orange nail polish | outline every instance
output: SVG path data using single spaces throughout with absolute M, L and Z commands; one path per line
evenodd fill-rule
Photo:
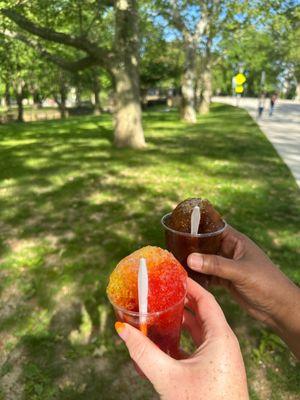
M 147 325 L 146 323 L 142 323 L 140 326 L 140 330 L 146 337 L 147 335 Z
M 125 327 L 125 324 L 121 322 L 117 321 L 115 324 L 115 328 L 118 334 L 121 334 L 123 331 Z

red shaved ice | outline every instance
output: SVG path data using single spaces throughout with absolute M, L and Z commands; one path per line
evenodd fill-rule
M 158 247 L 150 246 L 146 246 L 132 253 L 120 261 L 110 276 L 107 292 L 111 302 L 117 306 L 132 311 L 139 311 L 138 306 L 138 274 L 140 259 L 145 257 L 147 265 L 149 290 L 148 291 L 148 313 L 165 310 L 180 302 L 186 294 L 186 288 L 187 274 L 185 270 L 171 253 Z

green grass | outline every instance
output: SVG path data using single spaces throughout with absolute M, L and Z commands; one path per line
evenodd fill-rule
M 289 171 L 256 125 L 243 110 L 214 103 L 211 113 L 192 126 L 180 122 L 175 112 L 152 111 L 144 114 L 145 135 L 149 146 L 144 150 L 117 149 L 112 146 L 112 122 L 110 116 L 73 118 L 65 121 L 53 121 L 0 126 L 0 350 L 1 375 L 0 398 L 51 399 L 147 399 L 156 398 L 150 384 L 141 380 L 132 370 L 126 350 L 114 332 L 113 325 L 114 318 L 105 294 L 108 275 L 122 257 L 145 244 L 164 245 L 159 218 L 181 200 L 191 196 L 208 197 L 228 222 L 254 239 L 294 282 L 300 283 L 297 246 L 299 242 L 299 192 Z M 231 325 L 239 337 L 248 371 L 251 399 L 295 399 L 300 389 L 300 371 L 284 345 L 270 332 L 244 314 L 223 291 L 216 291 L 217 296 Z

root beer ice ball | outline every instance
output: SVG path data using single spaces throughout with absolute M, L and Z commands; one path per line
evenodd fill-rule
M 187 275 L 186 271 L 171 253 L 158 247 L 150 246 L 146 246 L 132 253 L 120 261 L 110 276 L 107 293 L 111 301 L 118 306 L 131 311 L 138 311 L 138 277 L 139 263 L 141 258 L 145 258 L 147 263 L 149 291 L 148 292 L 148 312 L 154 312 L 164 310 L 180 301 L 185 296 Z
M 170 218 L 169 223 L 169 227 L 177 231 L 189 233 L 191 230 L 191 215 L 193 210 L 195 206 L 199 206 L 201 211 L 201 218 L 198 233 L 205 233 L 214 232 L 222 228 L 224 224 L 220 215 L 214 208 L 208 200 L 199 198 L 190 198 L 192 199 L 187 199 L 177 205 L 177 206 L 173 211 Z

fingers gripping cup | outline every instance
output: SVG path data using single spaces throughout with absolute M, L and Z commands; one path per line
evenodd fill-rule
M 111 302 L 113 306 L 117 320 L 123 322 L 125 322 L 143 331 L 142 327 L 147 326 L 147 336 L 163 351 L 175 359 L 179 358 L 179 346 L 184 304 L 185 295 L 179 302 L 163 311 L 141 314 L 138 312 L 132 312 L 119 307 Z M 144 320 L 144 323 L 141 327 L 140 320 L 142 316 Z
M 209 284 L 211 277 L 192 270 L 187 266 L 187 259 L 190 254 L 196 252 L 206 254 L 217 254 L 220 248 L 222 234 L 226 227 L 226 222 L 221 218 L 219 214 L 207 200 L 194 198 L 186 200 L 179 204 L 172 212 L 165 215 L 161 220 L 165 233 L 166 247 L 186 269 L 190 277 L 203 286 L 207 288 Z M 198 229 L 195 230 L 193 226 L 192 214 L 195 207 L 199 207 L 200 211 L 200 217 Z
M 167 251 L 157 247 L 147 246 L 133 253 L 122 260 L 111 274 L 107 291 L 108 298 L 113 306 L 116 316 L 119 321 L 126 322 L 141 330 L 145 334 L 157 345 L 165 352 L 174 358 L 178 358 L 179 354 L 179 347 L 180 335 L 186 291 L 186 287 L 187 273 L 173 255 Z M 141 258 L 146 260 L 148 281 L 147 312 L 141 312 L 138 292 L 139 270 Z

